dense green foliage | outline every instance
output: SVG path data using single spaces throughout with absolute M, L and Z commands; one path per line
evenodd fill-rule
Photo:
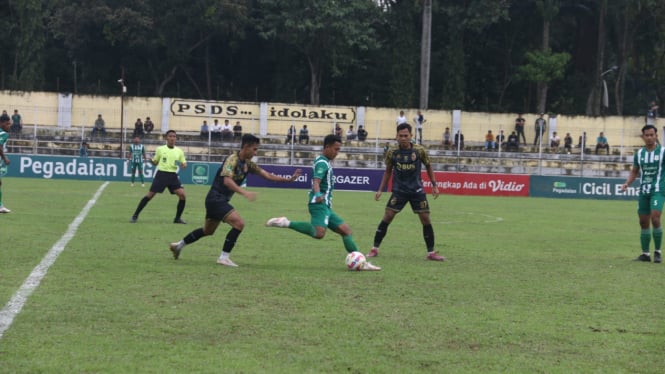
M 109 95 L 121 92 L 117 80 L 123 74 L 131 96 L 170 96 L 217 100 L 294 102 L 330 105 L 360 105 L 406 107 L 419 107 L 422 0 L 314 0 L 310 1 L 240 0 L 0 0 L 0 11 L 6 15 L 1 21 L 0 47 L 4 53 L 0 63 L 0 89 L 53 91 Z M 431 77 L 429 83 L 429 107 L 435 109 L 459 108 L 470 111 L 519 112 L 547 111 L 556 113 L 597 115 L 601 113 L 642 115 L 649 100 L 665 100 L 665 53 L 665 3 L 659 0 L 433 0 L 432 9 Z M 609 88 L 610 108 L 601 112 L 602 73 L 614 65 L 619 69 L 603 76 Z

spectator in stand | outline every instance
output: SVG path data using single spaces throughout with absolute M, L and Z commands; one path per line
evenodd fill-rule
M 85 141 L 84 140 L 81 144 L 79 151 L 79 157 L 86 158 L 84 157 L 88 157 L 89 153 L 88 143 Z
M 609 146 L 607 138 L 605 137 L 603 132 L 600 132 L 598 137 L 597 138 L 596 143 L 595 154 L 597 155 L 600 149 L 605 149 L 607 153 L 608 156 L 609 154 Z
M 518 143 L 521 135 L 521 137 L 524 145 L 526 142 L 524 130 L 525 124 L 525 120 L 522 116 L 522 113 L 519 113 L 517 118 L 515 120 L 515 131 L 518 137 Z
M 91 132 L 91 137 L 93 137 L 98 134 L 102 140 L 106 133 L 105 124 L 105 122 L 101 114 L 98 114 L 98 116 L 94 124 L 94 126 Z
M 399 124 L 407 123 L 407 119 L 405 115 L 404 111 L 400 111 L 399 115 L 396 120 L 396 125 L 401 125 Z
M 334 133 L 335 135 L 340 137 L 341 138 L 343 134 L 343 129 L 339 126 L 341 125 L 337 124 L 335 126 Z
M 236 123 L 233 127 L 233 135 L 234 141 L 240 141 L 242 137 L 242 127 L 240 123 L 240 121 L 236 121 Z
M 442 144 L 444 147 L 444 149 L 448 149 L 452 144 L 451 137 L 451 135 L 449 127 L 446 127 L 444 131 L 443 136 Z
M 349 128 L 346 133 L 346 139 L 347 141 L 351 141 L 356 140 L 356 134 L 354 130 L 353 125 L 350 125 Z
M 296 130 L 295 125 L 291 125 L 289 129 L 288 130 L 286 139 L 285 144 L 289 144 L 293 142 L 295 142 L 295 138 Z
M 210 132 L 210 130 L 206 120 L 203 120 L 203 122 L 200 128 L 200 138 L 202 141 L 206 141 L 209 140 Z
M 505 147 L 505 143 L 506 139 L 505 138 L 504 131 L 500 129 L 500 133 L 496 136 L 496 145 L 497 149 L 502 149 L 500 148 Z
M 23 124 L 22 117 L 19 113 L 15 108 L 14 113 L 11 117 L 12 124 L 9 131 L 15 134 L 19 134 L 22 132 Z
M 649 106 L 646 115 L 645 120 L 645 124 L 647 125 L 651 125 L 655 126 L 656 122 L 656 120 L 658 117 L 658 110 L 659 108 L 655 101 L 652 101 Z
M 570 154 L 572 150 L 573 140 L 571 135 L 569 134 L 571 133 L 566 133 L 566 135 L 564 138 L 564 148 L 567 153 Z
M 221 140 L 221 134 L 222 126 L 219 124 L 218 119 L 215 119 L 212 126 L 210 130 L 212 136 L 212 140 Z
M 416 130 L 416 134 L 417 142 L 418 144 L 422 144 L 422 139 L 423 125 L 426 121 L 421 111 L 419 109 L 416 116 L 414 119 Z
M 302 128 L 299 131 L 299 143 L 302 144 L 309 144 L 309 131 L 306 124 L 304 124 Z
M 368 134 L 363 125 L 359 125 L 357 136 L 359 141 L 366 141 Z
M 231 125 L 230 124 L 228 119 L 224 119 L 224 123 L 221 127 L 221 139 L 225 141 L 230 141 L 233 137 L 233 130 Z
M 542 140 L 542 136 L 545 132 L 546 128 L 546 122 L 544 118 L 543 119 L 544 113 L 540 113 L 539 116 L 534 123 L 535 132 L 535 136 L 533 145 L 535 146 L 541 144 Z
M 579 137 L 578 142 L 578 147 L 580 148 L 581 152 L 585 153 L 586 151 L 586 144 L 587 137 L 586 132 L 582 132 L 584 133 Z
M 151 120 L 150 117 L 146 117 L 146 119 L 144 122 L 144 132 L 149 135 L 154 129 L 154 124 Z
M 560 145 L 560 137 L 558 136 L 556 131 L 554 132 L 553 132 L 551 137 L 550 138 L 550 147 L 556 151 Z
M 136 137 L 143 138 L 144 136 L 144 125 L 141 119 L 142 118 L 137 118 L 137 119 L 134 125 L 134 128 L 132 136 L 133 138 Z
M 508 138 L 506 146 L 506 151 L 510 151 L 512 150 L 518 153 L 519 149 L 519 138 L 515 130 L 508 137 Z
M 494 135 L 493 135 L 491 130 L 488 130 L 487 134 L 485 136 L 485 150 L 494 150 L 495 146 L 495 140 Z
M 462 131 L 458 130 L 454 137 L 454 140 L 453 147 L 457 149 L 463 150 L 464 148 L 464 135 L 460 132 Z

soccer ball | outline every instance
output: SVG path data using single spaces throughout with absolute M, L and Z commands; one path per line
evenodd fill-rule
M 349 253 L 346 257 L 345 263 L 349 270 L 361 270 L 363 266 L 366 262 L 366 259 L 363 253 L 356 251 Z

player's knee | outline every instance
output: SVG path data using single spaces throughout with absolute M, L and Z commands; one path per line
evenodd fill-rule
M 313 238 L 317 239 L 321 239 L 324 238 L 325 234 L 325 229 L 318 227 L 315 230 L 313 237 Z
M 243 230 L 245 225 L 244 221 L 241 220 L 234 225 L 233 226 L 236 230 L 241 231 Z

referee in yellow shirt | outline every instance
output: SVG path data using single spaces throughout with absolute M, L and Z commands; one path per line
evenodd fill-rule
M 173 129 L 166 132 L 166 144 L 157 148 L 151 162 L 158 167 L 149 191 L 142 199 L 139 203 L 130 221 L 132 224 L 136 222 L 140 213 L 148 203 L 157 193 L 161 193 L 168 187 L 170 194 L 177 194 L 179 199 L 175 217 L 173 222 L 177 224 L 185 224 L 181 217 L 185 207 L 186 201 L 185 191 L 176 172 L 179 167 L 185 169 L 187 165 L 184 153 L 181 149 L 175 146 L 176 138 L 176 133 Z

